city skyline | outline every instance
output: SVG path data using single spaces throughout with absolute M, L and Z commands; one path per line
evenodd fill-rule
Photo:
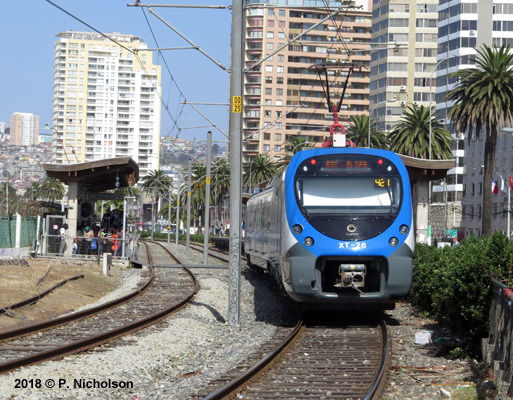
M 150 48 L 183 48 L 179 50 L 162 51 L 167 67 L 158 51 L 153 52 L 155 63 L 162 65 L 162 89 L 163 95 L 161 135 L 165 136 L 204 139 L 208 130 L 212 130 L 215 140 L 226 140 L 225 136 L 213 127 L 203 127 L 210 123 L 190 105 L 181 103 L 206 103 L 227 104 L 229 95 L 228 88 L 229 74 L 198 51 L 190 49 L 191 45 L 145 9 L 137 7 L 127 7 L 127 2 L 118 0 L 106 2 L 95 0 L 84 3 L 62 0 L 54 3 L 60 7 L 102 33 L 116 32 L 140 36 Z M 40 116 L 40 128 L 44 128 L 46 123 L 52 124 L 53 77 L 54 73 L 54 47 L 58 34 L 67 30 L 92 31 L 89 27 L 78 21 L 56 7 L 49 1 L 28 0 L 23 2 L 7 2 L 0 16 L 0 28 L 5 37 L 13 38 L 5 42 L 5 54 L 12 54 L 12 62 L 1 63 L 2 83 L 2 95 L 0 99 L 0 121 L 9 123 L 11 115 L 16 112 L 31 113 Z M 231 12 L 227 9 L 202 9 L 160 8 L 155 7 L 154 11 L 177 30 L 224 66 L 229 67 Z M 228 106 L 194 105 L 198 110 L 225 132 L 227 132 Z M 199 0 L 194 4 L 211 5 L 211 1 Z M 217 3 L 230 5 L 231 1 L 225 0 Z M 153 38 L 152 32 L 156 37 L 158 47 Z M 162 0 L 159 4 L 170 4 Z

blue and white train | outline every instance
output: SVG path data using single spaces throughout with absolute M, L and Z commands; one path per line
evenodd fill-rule
M 399 156 L 391 151 L 357 148 L 319 148 L 299 152 L 292 159 L 285 172 L 273 179 L 265 190 L 252 196 L 248 201 L 246 211 L 246 227 L 244 243 L 248 264 L 253 267 L 268 270 L 283 291 L 295 301 L 301 303 L 307 308 L 346 309 L 394 309 L 395 302 L 407 296 L 411 285 L 414 236 L 411 192 L 408 173 Z

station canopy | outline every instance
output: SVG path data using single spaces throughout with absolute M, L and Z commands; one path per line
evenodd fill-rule
M 55 178 L 67 185 L 72 182 L 77 182 L 91 191 L 100 192 L 117 188 L 116 182 L 120 182 L 118 187 L 124 187 L 133 186 L 139 181 L 139 168 L 137 163 L 130 157 L 118 157 L 114 158 L 82 163 L 72 164 L 41 164 L 49 177 Z

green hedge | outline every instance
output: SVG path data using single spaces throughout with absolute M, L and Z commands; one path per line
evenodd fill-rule
M 154 240 L 163 240 L 167 241 L 168 237 L 168 233 L 160 233 L 154 232 L 153 236 Z M 203 243 L 204 239 L 203 235 L 190 234 L 190 241 L 194 242 Z M 151 231 L 144 231 L 140 232 L 140 237 L 143 238 L 151 238 Z M 184 234 L 179 234 L 179 241 L 186 241 L 186 235 Z M 175 234 L 171 234 L 170 237 L 170 241 L 174 243 L 176 241 L 175 236 L 176 238 Z
M 411 303 L 417 309 L 426 313 L 430 316 L 436 318 L 441 325 L 449 328 L 453 333 L 466 339 L 465 347 L 470 351 L 478 351 L 480 338 L 487 336 L 491 297 L 491 277 L 500 281 L 507 281 L 512 255 L 512 245 L 503 233 L 497 232 L 490 238 L 483 238 L 479 239 L 474 236 L 461 242 L 459 246 L 440 249 L 420 244 L 416 244 L 413 271 L 413 281 L 410 293 Z

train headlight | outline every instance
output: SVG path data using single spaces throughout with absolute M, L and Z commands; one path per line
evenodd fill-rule
M 304 244 L 306 247 L 310 247 L 313 246 L 314 242 L 313 238 L 309 237 L 306 237 L 304 240 Z
M 400 233 L 404 235 L 408 234 L 409 231 L 409 227 L 406 225 L 401 225 L 399 229 Z
M 292 229 L 293 233 L 297 235 L 301 234 L 303 230 L 303 227 L 301 225 L 297 224 L 292 227 Z
M 391 247 L 395 247 L 399 244 L 399 240 L 395 237 L 392 237 L 389 241 L 389 243 Z

